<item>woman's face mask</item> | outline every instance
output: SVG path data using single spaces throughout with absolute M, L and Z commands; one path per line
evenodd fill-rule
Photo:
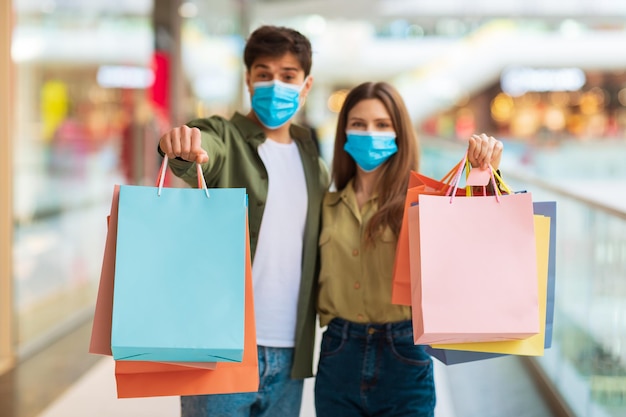
M 300 104 L 300 93 L 306 82 L 306 78 L 302 85 L 294 85 L 277 80 L 257 82 L 253 84 L 253 94 L 251 100 L 252 108 L 260 122 L 268 129 L 276 129 L 282 126 L 286 123 L 295 115 L 299 108 Z
M 374 171 L 378 168 L 393 155 L 397 152 L 396 136 L 395 132 L 383 131 L 372 131 L 348 130 L 346 133 L 347 139 L 343 149 L 350 155 L 363 171 L 368 172 Z

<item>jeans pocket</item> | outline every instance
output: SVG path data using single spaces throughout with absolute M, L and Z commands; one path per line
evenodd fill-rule
M 320 351 L 320 356 L 330 356 L 339 353 L 345 345 L 345 340 L 340 333 L 329 332 L 328 330 L 324 332 L 322 339 Z
M 404 363 L 415 366 L 423 367 L 430 366 L 432 362 L 431 358 L 424 350 L 422 346 L 414 344 L 412 337 L 394 337 L 391 341 L 391 350 L 395 358 Z

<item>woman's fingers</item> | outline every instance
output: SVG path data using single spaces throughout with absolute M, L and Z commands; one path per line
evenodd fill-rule
M 503 146 L 501 142 L 494 138 L 483 133 L 479 135 L 477 134 L 472 135 L 469 139 L 468 150 L 468 157 L 470 162 L 473 167 L 479 167 L 486 168 L 490 165 L 497 169 L 500 163 Z

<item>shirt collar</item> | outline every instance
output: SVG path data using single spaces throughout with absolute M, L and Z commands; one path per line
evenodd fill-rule
M 343 202 L 352 213 L 355 218 L 360 222 L 362 221 L 362 214 L 357 202 L 356 195 L 354 188 L 354 178 L 352 178 L 342 190 L 328 194 L 324 205 L 330 206 L 334 206 L 341 202 Z M 363 208 L 364 210 L 369 211 L 375 208 L 376 201 L 378 197 L 375 193 L 366 203 Z M 370 205 L 374 203 L 374 207 Z
M 354 178 L 355 177 L 351 178 L 343 189 L 334 193 L 329 196 L 327 201 L 329 205 L 335 205 L 341 200 L 347 201 L 352 200 L 356 201 L 356 193 L 354 187 Z M 374 201 L 378 199 L 378 193 L 376 190 L 368 202 Z

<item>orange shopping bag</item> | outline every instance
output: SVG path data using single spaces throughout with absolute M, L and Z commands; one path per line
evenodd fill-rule
M 259 378 L 252 280 L 248 229 L 246 225 L 246 262 L 245 285 L 245 323 L 244 350 L 242 362 L 220 362 L 214 370 L 197 369 L 176 365 L 141 361 L 115 361 L 115 372 L 118 398 L 216 394 L 254 392 L 258 390 Z
M 456 185 L 451 191 L 452 196 L 420 195 L 418 205 L 409 208 L 409 233 L 411 253 L 416 242 L 417 252 L 412 256 L 411 275 L 414 338 L 415 344 L 456 343 L 523 339 L 539 333 L 540 329 L 533 205 L 531 193 L 457 198 Z M 498 189 L 492 174 L 493 188 Z
M 107 217 L 107 233 L 98 292 L 97 297 L 89 349 L 89 353 L 99 354 L 112 356 L 111 345 L 112 312 L 115 264 L 115 257 L 117 234 L 117 215 L 119 196 L 119 185 L 115 185 L 114 189 L 110 214 Z

